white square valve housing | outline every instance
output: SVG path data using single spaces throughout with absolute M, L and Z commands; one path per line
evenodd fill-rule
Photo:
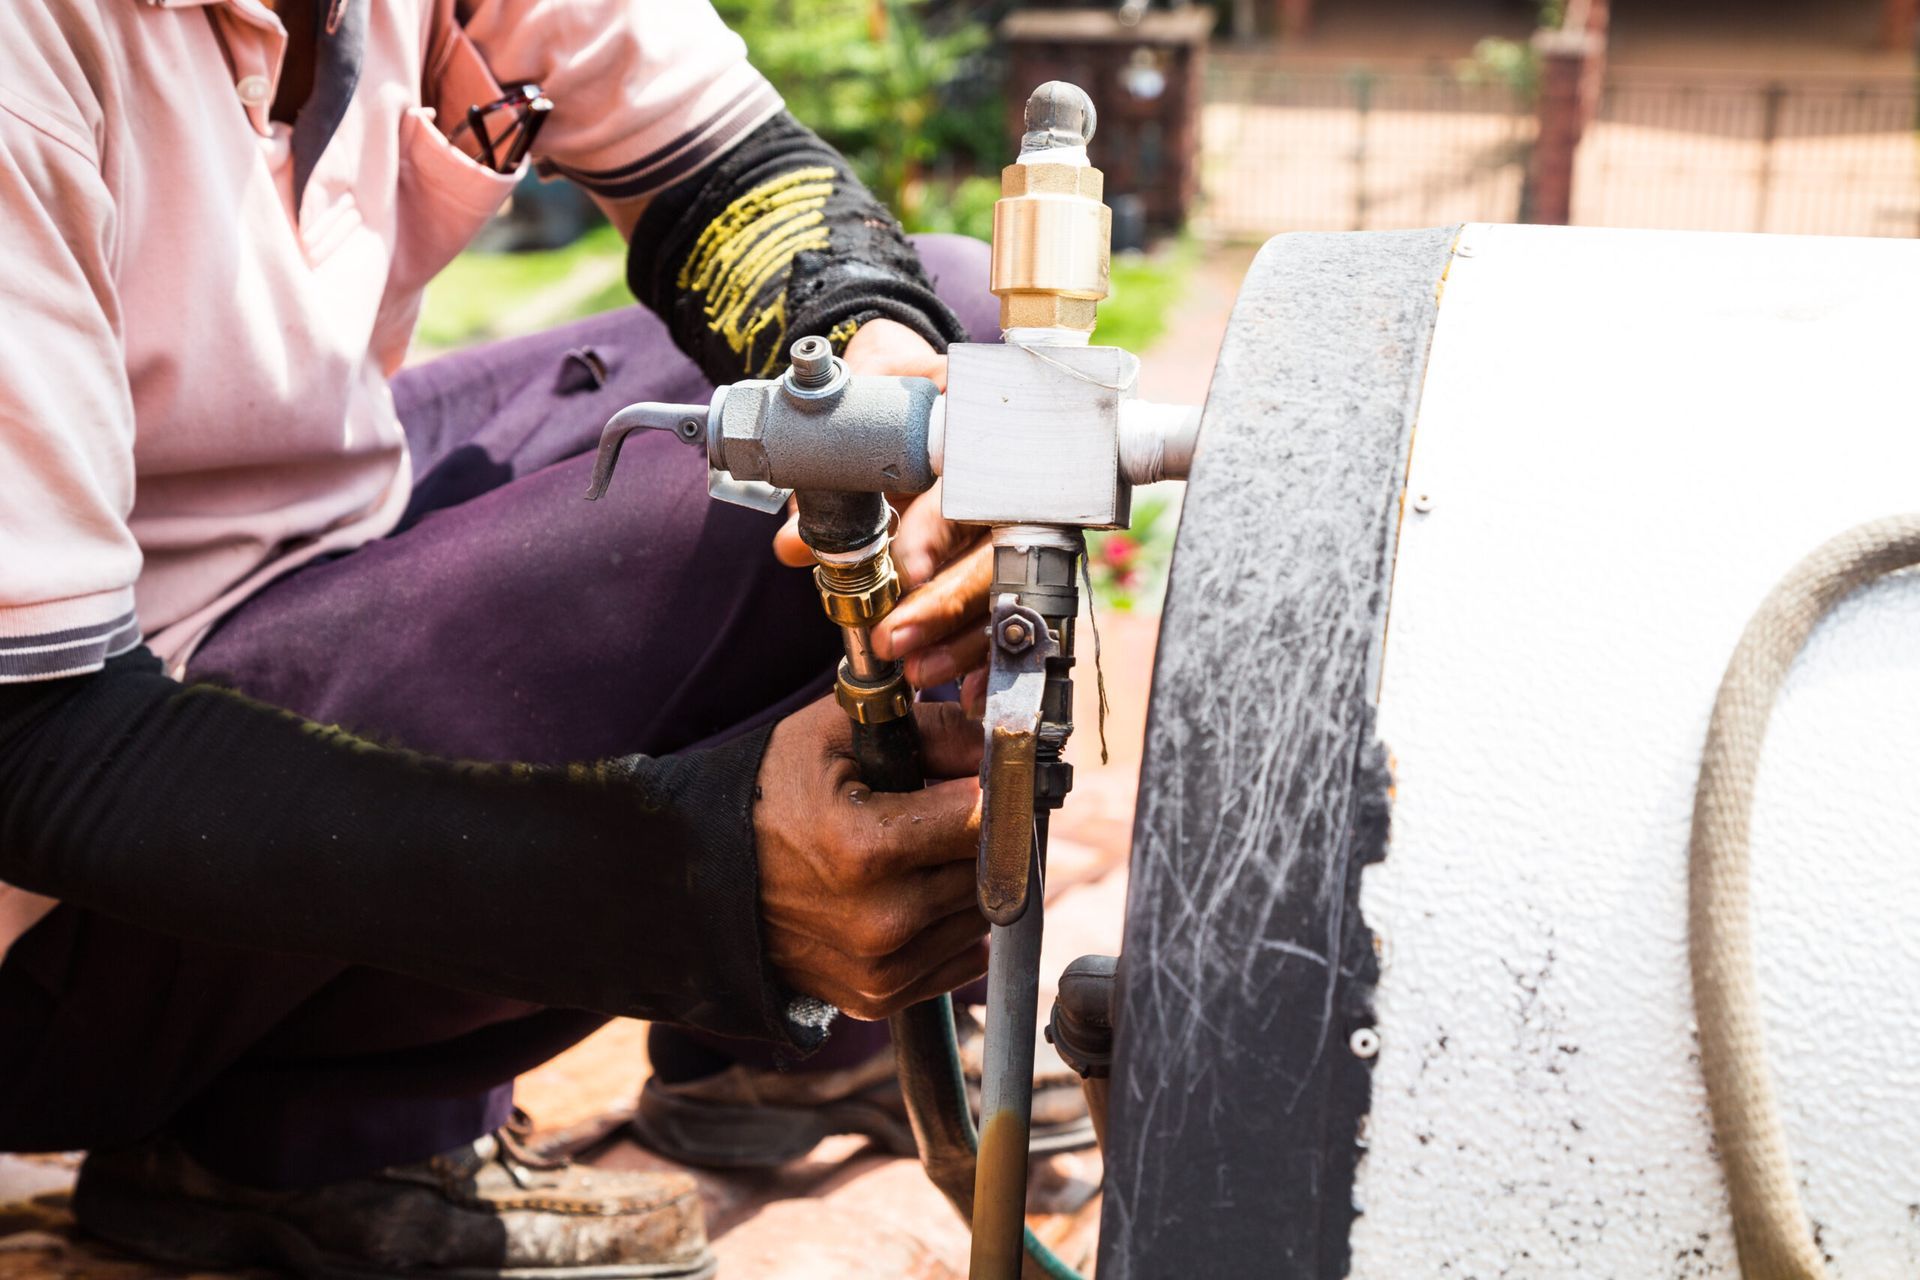
M 1122 528 L 1130 522 L 1130 490 L 1119 471 L 1119 404 L 1134 395 L 1140 361 L 1128 351 L 1111 347 L 1033 346 L 967 343 L 950 347 L 944 428 L 943 515 L 952 521 L 991 524 L 1032 523 L 1094 528 Z

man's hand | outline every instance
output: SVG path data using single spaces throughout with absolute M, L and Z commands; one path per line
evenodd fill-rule
M 953 989 L 984 973 L 986 924 L 977 907 L 974 872 L 979 823 L 981 732 L 952 703 L 915 706 L 929 775 L 952 778 L 916 793 L 874 793 L 859 782 L 851 753 L 851 724 L 833 699 L 826 697 L 777 725 L 760 770 L 754 817 L 766 953 L 783 980 L 795 990 L 825 1000 L 857 1018 L 877 1019 L 913 1003 Z
M 984 667 L 988 650 L 985 628 L 993 557 L 983 528 L 949 523 L 941 516 L 939 484 L 927 493 L 914 498 L 902 511 L 892 551 L 906 597 L 875 632 L 875 648 L 881 658 L 904 659 L 907 679 L 919 689 L 966 677 L 962 701 L 977 713 L 984 696 Z M 892 320 L 876 319 L 862 324 L 846 347 L 843 357 L 852 373 L 926 377 L 945 389 L 947 361 L 913 330 Z M 775 538 L 775 553 L 783 563 L 798 567 L 812 564 L 811 554 L 799 538 L 796 520 L 791 519 Z

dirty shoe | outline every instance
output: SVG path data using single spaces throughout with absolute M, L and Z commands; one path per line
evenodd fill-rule
M 74 1195 L 74 1214 L 84 1229 L 134 1252 L 194 1268 L 277 1267 L 313 1280 L 371 1280 L 377 1276 L 431 1280 L 618 1280 L 629 1277 L 706 1278 L 715 1272 L 695 1184 L 687 1174 L 627 1173 L 587 1169 L 531 1153 L 506 1129 L 431 1159 L 311 1190 L 263 1191 L 220 1180 L 164 1138 L 85 1159 Z
M 890 1045 L 855 1066 L 829 1071 L 782 1070 L 737 1063 L 695 1078 L 669 1083 L 653 1075 L 644 1083 L 630 1131 L 640 1144 L 680 1163 L 717 1168 L 770 1168 L 804 1156 L 826 1137 L 845 1134 L 865 1136 L 887 1153 L 910 1157 L 917 1154 Z M 1031 1152 L 1036 1155 L 1091 1147 L 1095 1140 L 1079 1080 L 1044 1042 L 1036 1046 Z M 956 1027 L 967 1090 L 977 1112 L 981 1084 L 983 1036 L 978 1020 L 957 1010 Z

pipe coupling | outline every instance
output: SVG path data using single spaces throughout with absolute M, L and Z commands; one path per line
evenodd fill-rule
M 862 725 L 872 725 L 902 718 L 909 714 L 912 703 L 912 695 L 903 674 L 896 669 L 888 678 L 877 684 L 868 684 L 855 679 L 848 662 L 843 660 L 839 666 L 835 689 L 836 701 L 851 719 Z
M 1002 175 L 1003 198 L 995 205 L 990 289 L 1001 301 L 1000 321 L 1002 329 L 1033 327 L 1093 330 L 1097 305 L 1110 291 L 1111 211 L 1102 201 L 1104 181 L 1101 171 L 1088 164 L 1035 160 L 1006 166 Z
M 844 565 L 821 562 L 816 565 L 814 575 L 825 612 L 832 621 L 843 628 L 869 628 L 879 623 L 893 608 L 901 595 L 899 580 L 889 551 L 884 546 L 875 555 L 851 564 Z

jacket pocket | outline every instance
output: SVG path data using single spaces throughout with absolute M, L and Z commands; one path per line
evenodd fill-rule
M 394 252 L 374 334 L 374 348 L 390 373 L 403 358 L 417 320 L 425 285 L 466 247 L 512 192 L 519 175 L 498 173 L 461 152 L 440 129 L 431 110 L 411 106 L 402 117 Z

